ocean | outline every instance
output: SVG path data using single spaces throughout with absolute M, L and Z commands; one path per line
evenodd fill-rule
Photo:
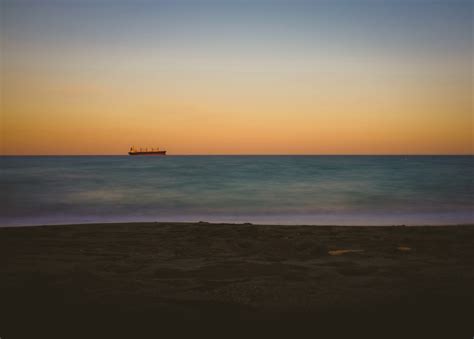
M 67 156 L 1 157 L 0 226 L 9 226 L 106 222 L 157 221 L 213 222 L 283 224 L 336 225 L 430 225 L 474 223 L 473 211 L 474 193 L 474 156 L 165 156 L 161 157 L 99 156 Z

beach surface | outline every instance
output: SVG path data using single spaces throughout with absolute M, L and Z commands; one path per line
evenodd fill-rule
M 474 226 L 363 227 L 311 226 L 274 226 L 243 224 L 211 224 L 202 223 L 154 223 L 98 224 L 0 228 L 0 335 L 2 339 L 30 337 L 145 337 L 194 337 L 198 335 L 221 337 L 273 337 L 279 335 L 287 337 L 322 337 L 471 338 L 474 334 Z

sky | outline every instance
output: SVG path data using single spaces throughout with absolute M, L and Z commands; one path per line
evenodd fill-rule
M 0 0 L 0 129 L 0 155 L 86 154 L 125 154 L 131 145 L 166 149 L 169 154 L 473 154 L 473 2 L 458 0 L 433 1 L 425 0 L 242 1 L 119 1 L 104 0 L 88 1 L 52 1 Z

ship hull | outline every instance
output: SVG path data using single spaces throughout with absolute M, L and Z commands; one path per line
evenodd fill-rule
M 138 152 L 128 152 L 129 155 L 134 156 L 138 155 L 145 156 L 162 156 L 166 155 L 166 151 L 155 151 L 145 152 L 147 151 L 142 152 L 136 151 Z

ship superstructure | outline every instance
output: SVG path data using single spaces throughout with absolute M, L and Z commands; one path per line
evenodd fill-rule
M 161 150 L 158 148 L 137 148 L 134 146 L 132 146 L 129 151 L 128 154 L 131 155 L 166 155 L 166 151 L 165 150 Z

